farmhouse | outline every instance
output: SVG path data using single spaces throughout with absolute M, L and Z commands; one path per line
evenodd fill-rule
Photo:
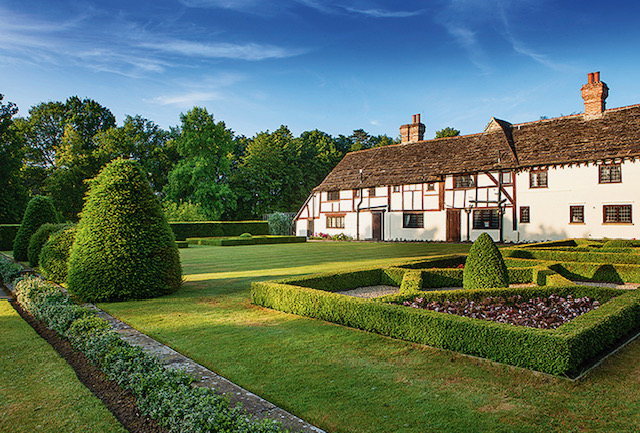
M 609 88 L 597 72 L 588 74 L 588 81 L 581 89 L 585 107 L 585 113 L 518 124 L 492 118 L 482 133 L 424 141 L 425 126 L 418 115 L 413 116 L 413 123 L 400 126 L 401 144 L 349 153 L 310 195 L 295 217 L 297 235 L 307 235 L 319 232 L 333 234 L 344 233 L 357 239 L 390 240 L 430 240 L 449 241 L 474 240 L 483 232 L 488 232 L 494 239 L 514 242 L 577 237 L 637 238 L 640 234 L 636 226 L 636 199 L 640 200 L 640 105 L 609 109 L 604 108 Z

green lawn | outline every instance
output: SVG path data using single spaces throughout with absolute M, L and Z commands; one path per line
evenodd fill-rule
M 127 432 L 100 401 L 78 380 L 70 366 L 19 316 L 7 301 L 0 300 L 0 431 L 16 433 L 47 432 Z
M 308 243 L 301 244 L 234 247 L 194 247 L 181 251 L 186 283 L 177 294 L 154 300 L 100 305 L 103 309 L 235 382 L 330 432 L 415 432 L 436 431 L 485 432 L 594 431 L 639 431 L 640 427 L 640 343 L 635 341 L 578 384 L 425 346 L 396 340 L 320 321 L 260 308 L 250 304 L 250 281 L 308 273 L 350 269 L 361 266 L 386 264 L 406 258 L 467 251 L 469 246 L 440 244 Z

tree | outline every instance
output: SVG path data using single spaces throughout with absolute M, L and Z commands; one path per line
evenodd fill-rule
M 124 159 L 117 159 L 107 165 L 93 181 L 77 229 L 76 237 L 70 253 L 67 279 L 69 292 L 87 301 L 113 301 L 148 298 L 170 293 L 178 289 L 181 283 L 181 271 L 179 255 L 173 234 L 162 211 L 159 201 L 153 194 L 146 176 L 138 162 Z
M 20 261 L 26 261 L 28 258 L 28 248 L 31 236 L 37 231 L 40 226 L 46 223 L 57 223 L 59 219 L 51 198 L 43 196 L 35 196 L 29 202 L 22 219 L 21 225 L 14 240 L 14 246 L 13 251 L 14 259 Z
M 0 223 L 16 223 L 20 220 L 27 202 L 27 193 L 20 171 L 22 163 L 23 153 L 23 145 L 15 130 L 13 117 L 18 111 L 16 105 L 10 102 L 6 104 L 2 103 L 4 96 L 0 93 L 0 206 Z
M 502 255 L 490 236 L 486 233 L 482 233 L 473 244 L 466 259 L 463 274 L 463 287 L 466 289 L 475 289 L 501 287 L 509 287 L 508 273 Z
M 435 137 L 436 139 L 440 138 L 451 137 L 459 136 L 460 135 L 460 131 L 455 129 L 451 127 L 447 127 L 441 130 L 437 131 L 436 132 Z
M 215 122 L 214 117 L 208 113 L 205 108 L 195 107 L 186 114 L 181 115 L 181 127 L 175 139 L 175 148 L 181 158 L 168 175 L 168 182 L 164 189 L 168 199 L 177 203 L 190 201 L 199 204 L 208 218 L 215 220 L 219 219 L 225 211 L 236 208 L 236 198 L 229 185 L 229 178 L 231 162 L 230 155 L 232 148 L 233 134 L 231 130 L 226 128 L 224 122 Z

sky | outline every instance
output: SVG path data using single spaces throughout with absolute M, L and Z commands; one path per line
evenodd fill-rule
M 493 116 L 515 123 L 584 112 L 580 89 L 589 72 L 598 71 L 610 90 L 606 108 L 640 104 L 640 1 L 475 0 L 421 0 L 400 2 L 381 0 L 0 0 L 0 93 L 19 106 L 19 116 L 28 116 L 29 107 L 48 101 L 63 101 L 72 95 L 93 99 L 112 111 L 121 125 L 126 115 L 140 115 L 165 128 L 180 125 L 180 115 L 194 106 L 203 107 L 238 134 L 250 137 L 286 124 L 295 135 L 315 128 L 336 136 L 361 128 L 373 135 L 399 136 L 399 125 L 411 122 L 412 115 L 419 113 L 427 128 L 425 138 L 432 138 L 437 130 L 450 126 L 466 134 L 481 132 Z

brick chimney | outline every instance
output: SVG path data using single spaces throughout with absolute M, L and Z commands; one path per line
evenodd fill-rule
M 412 142 L 423 141 L 426 127 L 420 120 L 420 114 L 414 114 L 413 117 L 413 123 L 409 124 L 402 125 L 400 128 L 401 138 L 401 144 L 404 144 Z
M 608 95 L 608 88 L 606 84 L 600 81 L 600 72 L 588 73 L 588 83 L 582 86 L 581 90 L 585 105 L 585 114 L 588 115 L 601 114 L 605 109 L 605 101 Z

